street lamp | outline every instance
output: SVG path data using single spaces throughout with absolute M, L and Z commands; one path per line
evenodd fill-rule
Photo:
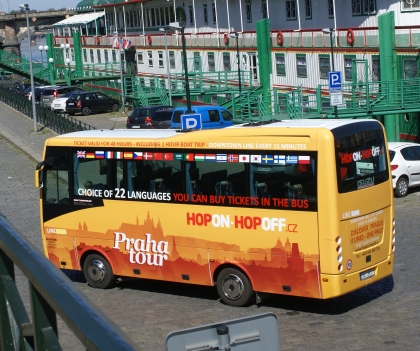
M 43 53 L 42 55 L 43 49 L 46 53 L 47 56 L 47 52 L 49 48 L 46 44 L 45 46 L 40 45 L 39 48 L 41 55 L 41 60 L 42 66 L 44 66 L 43 57 Z
M 66 43 L 68 44 L 61 43 L 63 44 L 60 44 L 60 47 L 63 51 L 63 62 L 65 61 L 66 57 L 66 49 L 68 50 L 70 48 L 70 44 Z
M 67 65 L 68 69 L 68 76 L 70 80 L 70 62 L 71 62 L 69 58 L 68 57 L 65 61 Z
M 169 55 L 167 43 L 167 30 L 166 30 L 163 28 L 159 28 L 160 31 L 164 32 L 165 40 L 165 47 L 166 55 L 167 67 L 168 85 L 169 104 L 170 105 L 172 105 L 172 99 L 171 88 L 172 90 L 171 79 L 170 66 L 169 59 Z
M 32 54 L 30 42 L 30 36 L 29 15 L 29 5 L 27 4 L 21 4 L 18 6 L 22 9 L 26 11 L 27 29 L 28 42 L 29 52 L 29 59 L 30 73 L 31 89 L 31 93 L 32 99 L 31 97 L 33 113 L 34 127 L 34 131 L 37 132 L 37 123 L 36 108 L 35 103 L 34 82 L 33 72 L 32 59 Z
M 331 54 L 332 67 L 332 71 L 335 71 L 334 55 L 333 46 L 333 37 L 332 37 L 334 30 L 333 28 L 326 28 L 321 31 L 325 34 L 329 34 L 330 36 Z M 334 106 L 334 115 L 337 120 L 338 118 L 338 110 L 337 106 Z
M 229 36 L 236 39 L 237 57 L 238 71 L 239 89 L 239 95 L 241 95 L 241 78 L 240 61 L 239 44 L 239 32 L 234 32 L 236 33 L 230 33 Z
M 55 71 L 54 64 L 54 60 L 52 57 L 48 59 L 49 65 L 49 71 L 51 83 L 54 84 L 55 79 L 54 75 Z
M 115 38 L 118 42 L 119 57 L 120 67 L 120 72 L 121 90 L 121 106 L 124 110 L 124 103 L 125 105 L 124 96 L 124 91 L 123 72 L 122 60 L 121 47 L 121 43 L 122 42 L 118 41 L 118 33 L 116 30 L 114 33 L 114 40 Z
M 173 30 L 181 30 L 183 57 L 183 61 L 185 76 L 186 99 L 187 101 L 187 114 L 191 114 L 191 102 L 190 95 L 189 82 L 188 73 L 187 58 L 185 36 L 184 29 L 185 31 L 185 22 L 172 22 L 174 23 L 170 23 L 168 27 Z

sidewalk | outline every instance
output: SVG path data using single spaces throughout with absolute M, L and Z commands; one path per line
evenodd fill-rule
M 56 135 L 56 133 L 38 124 L 39 131 L 35 134 L 33 120 L 5 104 L 0 102 L 0 135 L 25 153 L 36 162 L 40 162 L 42 158 L 43 147 L 45 140 Z
M 15 110 L 4 103 L 0 102 L 0 135 L 25 153 L 36 162 L 41 162 L 44 144 L 47 139 L 59 134 L 39 124 L 38 125 L 38 132 L 34 132 L 34 124 L 32 119 Z M 113 113 L 86 116 L 75 116 L 75 118 L 84 122 L 98 129 L 104 129 L 115 128 L 126 129 L 126 114 L 120 115 Z

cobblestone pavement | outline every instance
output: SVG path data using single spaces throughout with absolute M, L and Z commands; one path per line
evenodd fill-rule
M 240 308 L 225 306 L 219 301 L 215 289 L 197 286 L 141 280 L 123 282 L 108 290 L 93 289 L 87 286 L 81 273 L 68 273 L 74 284 L 107 315 L 129 335 L 142 350 L 164 350 L 165 338 L 170 331 L 272 311 L 278 318 L 281 350 L 418 350 L 420 343 L 420 281 L 416 266 L 420 259 L 420 242 L 418 214 L 420 210 L 420 190 L 410 192 L 406 198 L 396 199 L 397 247 L 393 276 L 377 283 L 342 297 L 329 300 L 320 300 L 275 296 L 259 305 Z M 0 210 L 25 237 L 41 250 L 38 202 L 38 191 L 33 185 L 34 161 L 27 157 L 28 152 L 13 147 L 2 138 L 0 142 Z M 13 125 L 15 123 L 26 130 L 27 140 L 19 140 L 24 145 L 30 144 L 35 148 L 47 132 L 31 133 L 21 116 L 0 106 L 0 133 L 10 136 L 12 132 L 19 133 Z M 65 350 L 83 350 L 82 346 L 67 328 L 59 320 L 59 336 Z M 22 276 L 18 274 L 17 281 L 26 307 L 29 303 L 27 284 Z M 5 121 L 5 114 L 13 115 L 14 121 Z

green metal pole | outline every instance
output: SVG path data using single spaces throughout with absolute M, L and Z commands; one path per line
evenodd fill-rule
M 396 79 L 396 73 L 395 75 L 396 65 L 395 40 L 395 31 L 394 12 L 390 11 L 378 16 L 379 47 L 380 61 L 380 66 L 381 82 L 390 82 Z M 399 135 L 396 135 L 398 120 L 398 115 L 386 115 L 384 118 L 384 124 L 388 141 L 399 141 Z M 394 88 L 392 84 L 390 84 L 388 94 L 390 96 L 394 96 Z
M 260 84 L 263 88 L 263 101 L 266 106 L 270 109 L 271 96 L 271 90 L 270 77 L 272 73 L 271 45 L 270 34 L 270 23 L 268 19 L 264 19 L 256 22 L 257 45 L 259 65 L 258 66 L 259 70 L 259 74 Z
M 83 77 L 83 66 L 82 51 L 81 40 L 81 36 L 80 32 L 77 32 L 73 33 L 73 43 L 75 62 L 75 73 L 77 77 Z

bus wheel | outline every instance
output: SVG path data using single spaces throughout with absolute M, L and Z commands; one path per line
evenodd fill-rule
M 91 287 L 105 289 L 112 286 L 114 282 L 114 275 L 112 269 L 110 265 L 106 259 L 100 255 L 96 254 L 90 254 L 84 262 L 83 268 L 84 276 L 88 283 Z
M 396 185 L 395 192 L 395 196 L 398 197 L 403 197 L 407 195 L 408 191 L 408 180 L 405 178 L 403 177 L 399 179 Z
M 217 287 L 218 293 L 221 298 L 227 305 L 239 307 L 246 305 L 249 303 L 254 294 L 251 283 L 247 277 L 240 271 L 236 269 L 230 268 L 226 268 L 219 273 L 217 280 Z

